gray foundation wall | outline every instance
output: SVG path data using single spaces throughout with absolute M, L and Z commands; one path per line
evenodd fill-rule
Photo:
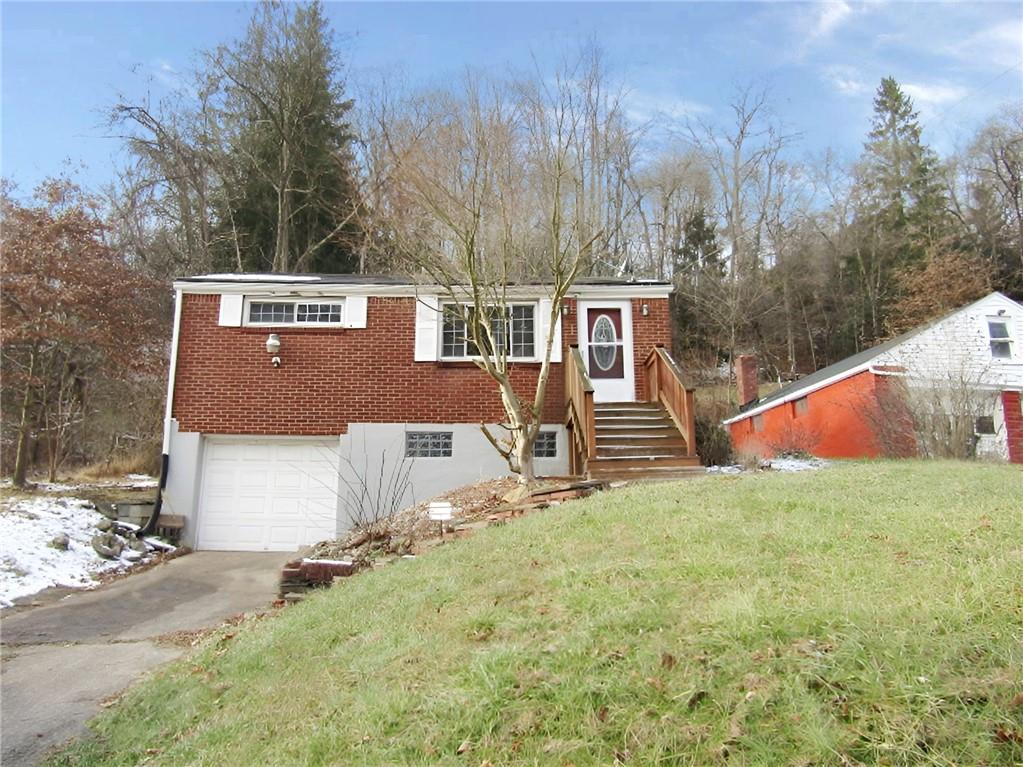
M 400 510 L 460 486 L 510 475 L 507 463 L 483 435 L 477 424 L 373 424 L 349 424 L 349 432 L 341 438 L 339 503 L 339 531 L 344 531 L 372 516 L 378 516 L 391 509 Z M 448 458 L 405 458 L 405 434 L 409 431 L 452 432 L 452 455 Z M 535 469 L 538 475 L 566 475 L 569 470 L 567 433 L 562 425 L 544 425 L 543 430 L 557 432 L 557 458 L 535 458 Z M 491 424 L 492 433 L 500 435 L 500 429 Z
M 470 424 L 350 424 L 348 433 L 339 437 L 338 498 L 338 534 L 367 518 L 402 509 L 463 485 L 509 475 L 508 465 L 481 433 L 479 426 Z M 171 425 L 168 474 L 163 497 L 163 513 L 183 516 L 187 519 L 180 543 L 194 548 L 200 498 L 205 436 L 195 432 L 180 432 L 175 420 Z M 446 431 L 452 433 L 452 456 L 448 458 L 405 458 L 405 435 L 406 431 Z M 550 424 L 542 428 L 557 433 L 557 458 L 536 458 L 535 468 L 538 475 L 567 475 L 569 470 L 567 432 L 560 424 Z M 253 436 L 252 441 L 265 441 L 274 438 Z M 498 428 L 492 427 L 493 433 L 501 433 Z

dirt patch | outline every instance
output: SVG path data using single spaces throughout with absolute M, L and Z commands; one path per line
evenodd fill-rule
M 380 559 L 417 553 L 421 542 L 438 535 L 441 531 L 440 523 L 429 520 L 427 511 L 430 501 L 425 501 L 397 513 L 392 517 L 362 529 L 352 531 L 340 539 L 320 542 L 305 556 L 310 559 L 351 561 L 357 569 Z M 453 508 L 453 520 L 444 524 L 445 531 L 453 531 L 462 524 L 483 520 L 495 509 L 504 503 L 503 498 L 517 486 L 513 478 L 503 478 L 461 487 L 430 500 L 450 502 Z

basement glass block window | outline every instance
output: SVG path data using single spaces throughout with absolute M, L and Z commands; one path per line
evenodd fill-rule
M 409 458 L 443 458 L 452 456 L 453 432 L 406 432 L 405 439 L 405 455 Z
M 992 357 L 998 359 L 1008 359 L 1012 357 L 1011 340 L 1008 323 L 1007 321 L 999 320 L 988 320 L 988 327 Z
M 994 416 L 980 416 L 975 419 L 975 433 L 978 435 L 995 435 Z
M 531 304 L 516 304 L 502 309 L 495 308 L 488 313 L 491 333 L 495 346 L 511 359 L 532 359 L 535 355 L 535 306 Z M 476 321 L 474 308 L 462 309 L 450 304 L 445 306 L 442 328 L 441 353 L 442 358 L 468 358 L 479 356 L 480 351 L 475 343 L 471 340 L 469 330 Z M 492 353 L 487 342 L 486 353 Z
M 553 431 L 540 431 L 538 434 L 533 446 L 533 452 L 534 458 L 557 458 L 557 433 Z

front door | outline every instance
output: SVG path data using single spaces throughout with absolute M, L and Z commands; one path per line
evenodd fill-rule
M 594 401 L 599 402 L 635 401 L 635 391 L 632 341 L 631 304 L 627 301 L 606 301 L 602 302 L 579 302 L 579 336 L 580 350 L 594 388 Z

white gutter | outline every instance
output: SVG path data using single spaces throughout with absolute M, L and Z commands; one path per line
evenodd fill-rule
M 174 320 L 172 336 L 171 353 L 169 368 L 167 396 L 164 419 L 162 452 L 165 456 L 169 454 L 171 421 L 179 338 L 182 307 L 182 290 L 177 288 L 175 294 L 175 301 Z

